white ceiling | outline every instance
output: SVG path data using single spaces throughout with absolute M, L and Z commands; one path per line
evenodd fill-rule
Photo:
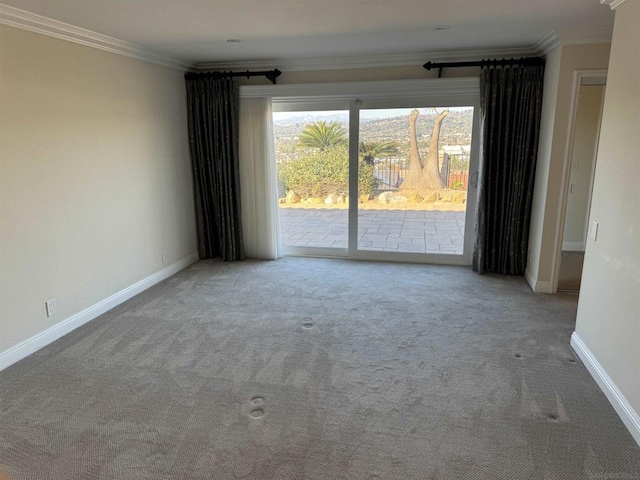
M 613 24 L 613 11 L 596 0 L 158 0 L 4 0 L 7 5 L 132 43 L 145 49 L 191 63 L 270 60 L 342 56 L 361 56 L 407 54 L 447 50 L 478 50 L 533 46 L 552 31 L 609 25 Z M 448 25 L 451 29 L 440 31 L 433 30 L 437 25 Z M 226 39 L 242 39 L 241 43 L 228 43 Z

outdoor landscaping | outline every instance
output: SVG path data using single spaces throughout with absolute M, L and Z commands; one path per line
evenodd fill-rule
M 359 248 L 396 251 L 461 253 L 464 230 L 464 215 L 466 208 L 470 135 L 470 113 L 457 111 L 452 114 L 447 110 L 436 111 L 429 109 L 422 126 L 418 120 L 421 111 L 414 110 L 368 129 L 361 128 L 359 147 L 358 172 Z M 298 132 L 291 128 L 276 136 L 283 242 L 290 245 L 346 247 L 347 211 L 349 204 L 349 159 L 347 130 L 343 121 L 319 119 L 297 123 Z M 442 126 L 446 119 L 453 117 L 457 129 L 445 130 Z M 448 145 L 439 149 L 441 132 L 445 132 Z

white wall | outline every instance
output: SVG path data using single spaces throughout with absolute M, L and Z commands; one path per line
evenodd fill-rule
M 606 69 L 608 64 L 610 44 L 587 44 L 583 45 L 570 45 L 559 47 L 547 55 L 540 139 L 535 181 L 531 227 L 529 241 L 529 260 L 525 277 L 535 291 L 551 293 L 552 287 L 552 268 L 556 255 L 556 242 L 562 226 L 560 221 L 562 214 L 560 207 L 563 193 L 562 177 L 569 129 L 574 74 L 575 70 Z
M 595 158 L 604 90 L 604 85 L 582 85 L 579 89 L 572 151 L 571 155 L 570 188 L 568 194 L 563 239 L 563 251 L 584 251 L 586 235 L 587 218 L 589 209 L 593 170 L 595 163 Z
M 536 291 L 536 285 L 542 250 L 542 235 L 544 226 L 547 191 L 554 134 L 557 101 L 562 55 L 562 47 L 558 47 L 546 55 L 543 96 L 538 152 L 530 225 L 529 248 L 527 265 L 525 277 L 532 288 Z
M 594 184 L 590 219 L 599 222 L 597 242 L 588 238 L 577 316 L 576 332 L 625 397 L 636 413 L 640 412 L 640 146 L 640 0 L 626 0 L 616 11 L 615 22 Z
M 113 54 L 2 25 L 0 29 L 0 354 L 71 316 L 196 251 L 192 185 L 187 132 L 185 89 L 182 73 Z M 58 315 L 46 318 L 45 301 L 52 298 L 57 299 Z
M 420 65 L 410 66 L 340 69 L 284 72 L 277 80 L 278 85 L 291 84 L 326 83 L 372 81 L 409 80 L 414 79 L 437 78 L 438 70 L 427 71 Z M 444 78 L 479 76 L 479 67 L 458 68 L 444 69 L 443 74 Z M 238 78 L 239 83 L 251 85 L 270 84 L 271 82 L 263 78 L 253 78 L 249 80 Z

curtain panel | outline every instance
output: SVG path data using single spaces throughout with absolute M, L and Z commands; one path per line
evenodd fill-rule
M 481 89 L 480 124 L 481 142 L 473 260 L 473 270 L 481 273 L 486 272 L 514 275 L 523 275 L 526 269 L 528 242 L 541 116 L 544 66 L 530 67 L 488 68 L 481 71 Z
M 189 137 L 193 174 L 199 253 L 201 259 L 220 257 L 226 261 L 244 260 L 240 200 L 240 189 L 238 147 L 239 120 L 238 87 L 230 78 L 208 78 L 204 75 L 187 74 L 186 79 Z
M 242 222 L 244 238 L 244 247 L 247 258 L 274 260 L 282 256 L 280 229 L 277 180 L 271 98 L 263 97 L 259 98 L 240 98 L 240 142 L 239 147 L 242 211 Z

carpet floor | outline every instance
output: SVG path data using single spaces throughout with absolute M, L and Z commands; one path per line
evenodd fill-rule
M 568 344 L 577 312 L 575 295 L 534 295 L 521 277 L 478 276 L 465 268 L 358 262 L 328 259 L 286 258 L 273 262 L 199 262 L 0 373 L 0 467 L 10 479 L 212 479 L 309 480 L 544 479 L 640 478 L 640 449 Z

